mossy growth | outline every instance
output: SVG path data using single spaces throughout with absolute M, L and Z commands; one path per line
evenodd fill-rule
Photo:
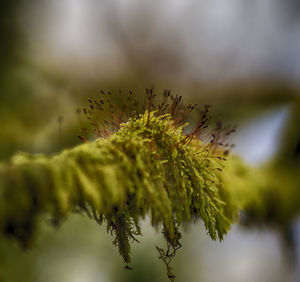
M 175 277 L 169 264 L 176 251 L 180 246 L 180 227 L 182 223 L 201 219 L 208 233 L 213 240 L 222 239 L 237 216 L 238 206 L 231 199 L 231 190 L 222 185 L 222 169 L 225 164 L 229 146 L 223 140 L 235 129 L 231 127 L 223 127 L 220 123 L 213 129 L 207 128 L 209 106 L 204 106 L 200 112 L 199 120 L 190 131 L 186 133 L 187 117 L 196 105 L 183 106 L 180 97 L 165 92 L 161 103 L 154 109 L 153 102 L 155 95 L 150 88 L 146 95 L 143 113 L 139 114 L 134 110 L 116 110 L 110 100 L 106 98 L 107 93 L 98 101 L 90 99 L 90 110 L 82 109 L 94 128 L 97 138 L 89 142 L 88 137 L 79 136 L 85 143 L 51 156 L 17 153 L 9 162 L 0 164 L 0 228 L 2 234 L 15 237 L 25 246 L 30 243 L 39 220 L 44 215 L 51 217 L 53 224 L 60 224 L 71 212 L 83 212 L 100 224 L 105 224 L 108 232 L 114 236 L 113 244 L 117 246 L 127 268 L 130 268 L 130 247 L 132 241 L 137 241 L 137 236 L 141 234 L 139 223 L 148 214 L 152 225 L 163 230 L 164 237 L 168 246 L 167 251 L 157 247 L 161 259 L 166 263 L 168 276 L 172 281 Z M 110 123 L 98 118 L 103 111 L 106 103 L 110 109 Z
M 259 167 L 252 167 L 246 164 L 239 158 L 235 156 L 231 156 L 228 160 L 228 164 L 224 169 L 222 186 L 230 193 L 230 198 L 227 202 L 227 206 L 236 206 L 239 211 L 243 211 L 242 224 L 248 226 L 266 226 L 274 228 L 282 232 L 298 218 L 300 211 L 300 177 L 299 168 L 294 166 L 289 166 L 283 167 L 273 162 L 264 165 Z

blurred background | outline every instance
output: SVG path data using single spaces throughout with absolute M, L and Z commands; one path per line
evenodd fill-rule
M 300 149 L 299 107 L 300 79 L 300 2 L 296 0 L 187 0 L 144 1 L 134 0 L 7 0 L 0 3 L 0 161 L 6 161 L 16 151 L 35 153 L 53 153 L 80 143 L 76 136 L 80 128 L 76 109 L 86 104 L 87 98 L 96 96 L 100 89 L 113 91 L 132 89 L 137 98 L 142 99 L 145 87 L 154 87 L 158 92 L 168 87 L 173 93 L 183 95 L 186 103 L 213 104 L 213 119 L 238 124 L 238 133 L 234 135 L 235 151 L 248 163 L 256 167 L 272 161 L 298 168 Z M 25 253 L 13 242 L 0 239 L 0 271 L 3 281 L 64 282 L 166 281 L 164 267 L 158 259 L 155 245 L 163 246 L 162 235 L 153 229 L 146 220 L 143 224 L 142 244 L 134 244 L 132 258 L 134 271 L 125 270 L 116 249 L 112 245 L 110 236 L 95 223 L 82 216 L 74 215 L 57 230 L 43 225 L 32 249 Z M 200 223 L 187 228 L 183 241 L 184 248 L 179 251 L 175 263 L 178 281 L 240 281 L 299 281 L 300 273 L 300 225 L 297 220 L 291 227 L 293 262 L 289 259 L 282 237 L 278 232 L 268 229 L 245 229 L 235 225 L 223 242 L 212 242 Z

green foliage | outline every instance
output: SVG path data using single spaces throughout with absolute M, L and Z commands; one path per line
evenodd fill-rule
M 253 224 L 267 223 L 285 228 L 299 213 L 300 192 L 298 168 L 291 166 L 288 170 L 277 164 L 253 169 L 236 157 L 227 157 L 229 144 L 224 139 L 235 129 L 218 124 L 209 134 L 205 131 L 209 106 L 205 106 L 200 113 L 200 119 L 187 134 L 186 129 L 186 119 L 195 105 L 184 107 L 180 104 L 181 97 L 171 95 L 171 105 L 168 104 L 170 93 L 166 92 L 160 105 L 153 111 L 154 94 L 151 89 L 147 94 L 144 113 L 139 115 L 133 110 L 134 102 L 130 93 L 128 103 L 122 111 L 118 110 L 109 99 L 105 99 L 110 108 L 111 124 L 98 118 L 104 111 L 104 98 L 99 101 L 89 99 L 90 110 L 82 109 L 93 128 L 97 139 L 90 141 L 81 135 L 78 137 L 86 143 L 51 156 L 17 153 L 8 163 L 0 163 L 0 234 L 18 239 L 24 247 L 29 246 L 42 218 L 49 217 L 54 225 L 58 225 L 73 212 L 84 213 L 101 225 L 105 223 L 107 231 L 114 237 L 113 243 L 119 250 L 127 269 L 131 269 L 130 264 L 131 243 L 141 234 L 139 223 L 148 214 L 154 227 L 162 229 L 167 246 L 166 250 L 156 246 L 160 258 L 166 265 L 168 277 L 172 282 L 175 278 L 170 263 L 176 252 L 181 246 L 180 226 L 184 223 L 201 219 L 208 233 L 213 240 L 222 239 L 229 229 L 232 223 L 236 222 L 240 211 L 246 212 L 244 223 Z
M 120 129 L 106 138 L 99 138 L 92 142 L 86 143 L 52 156 L 40 155 L 33 156 L 22 153 L 17 154 L 7 163 L 0 165 L 0 227 L 3 234 L 15 237 L 26 247 L 30 242 L 40 217 L 45 214 L 51 217 L 53 223 L 58 224 L 72 212 L 83 211 L 100 224 L 106 223 L 107 231 L 115 236 L 113 243 L 117 246 L 125 263 L 130 264 L 130 242 L 140 234 L 139 221 L 149 214 L 154 227 L 162 226 L 167 243 L 175 247 L 178 246 L 179 227 L 182 223 L 201 218 L 212 239 L 223 238 L 236 214 L 237 210 L 226 207 L 228 194 L 220 184 L 223 163 L 222 152 L 213 149 L 214 143 L 204 144 L 199 140 L 189 139 L 189 144 L 181 142 L 187 138 L 183 134 L 183 125 L 175 125 L 171 114 L 157 115 L 156 111 L 146 112 L 142 115 L 130 118 L 127 122 L 120 125 Z

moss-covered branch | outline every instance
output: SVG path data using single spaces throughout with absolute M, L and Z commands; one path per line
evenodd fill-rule
M 244 210 L 251 214 L 253 220 L 266 220 L 272 210 L 274 222 L 285 222 L 298 213 L 299 194 L 291 183 L 288 193 L 282 191 L 281 183 L 286 183 L 290 178 L 277 175 L 267 174 L 262 170 L 249 169 L 238 159 L 231 157 L 227 160 L 228 146 L 222 140 L 234 130 L 230 127 L 224 128 L 219 123 L 210 134 L 202 134 L 206 127 L 208 106 L 204 107 L 199 120 L 189 134 L 184 131 L 186 116 L 194 106 L 190 105 L 184 110 L 179 106 L 181 97 L 174 97 L 172 104 L 168 105 L 166 96 L 156 110 L 152 110 L 153 92 L 150 93 L 144 115 L 130 114 L 126 121 L 122 123 L 122 118 L 112 114 L 112 127 L 114 132 L 108 130 L 104 123 L 93 118 L 92 112 L 97 105 L 102 112 L 103 99 L 99 103 L 91 100 L 91 111 L 83 110 L 94 127 L 98 138 L 90 143 L 85 137 L 80 136 L 86 143 L 51 156 L 41 155 L 16 154 L 9 162 L 0 164 L 0 229 L 2 234 L 15 237 L 25 246 L 30 243 L 40 218 L 44 216 L 49 216 L 54 224 L 58 224 L 73 212 L 83 212 L 100 224 L 105 223 L 108 231 L 114 236 L 113 244 L 117 246 L 127 268 L 130 261 L 130 245 L 140 233 L 139 223 L 146 215 L 150 216 L 153 226 L 162 228 L 168 249 L 157 248 L 161 258 L 166 262 L 169 279 L 175 279 L 169 263 L 176 250 L 181 246 L 179 227 L 184 222 L 194 221 L 199 218 L 203 221 L 208 233 L 213 240 L 221 239 L 238 217 L 238 212 Z M 291 208 L 290 197 L 295 199 Z M 274 204 L 279 206 L 272 209 Z
M 263 167 L 255 168 L 245 164 L 238 157 L 231 157 L 224 171 L 223 178 L 223 184 L 229 192 L 234 203 L 227 202 L 227 205 L 232 205 L 236 206 L 238 210 L 244 212 L 242 223 L 247 225 L 264 226 L 268 226 L 278 228 L 284 228 L 288 226 L 296 220 L 300 213 L 300 171 L 298 167 L 279 167 L 271 163 Z
M 177 239 L 178 226 L 182 223 L 200 217 L 203 221 L 212 239 L 223 238 L 237 210 L 230 211 L 226 205 L 226 193 L 220 190 L 221 168 L 224 162 L 220 153 L 213 149 L 213 144 L 204 145 L 200 140 L 187 139 L 183 134 L 183 125 L 175 126 L 171 114 L 159 115 L 154 111 L 148 114 L 147 110 L 144 115 L 130 119 L 120 126 L 119 130 L 108 138 L 99 138 L 92 142 L 86 143 L 52 156 L 39 155 L 33 156 L 21 153 L 14 156 L 10 162 L 0 165 L 0 227 L 2 233 L 16 237 L 25 245 L 30 241 L 38 219 L 42 214 L 50 215 L 54 222 L 59 222 L 72 212 L 80 210 L 85 212 L 99 223 L 106 222 L 108 231 L 115 235 L 114 243 L 118 248 L 126 264 L 130 262 L 130 240 L 140 233 L 139 221 L 149 213 L 153 226 L 163 225 L 168 243 L 174 243 Z

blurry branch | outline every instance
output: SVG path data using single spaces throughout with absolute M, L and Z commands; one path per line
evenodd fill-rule
M 289 104 L 290 113 L 288 121 L 283 131 L 282 138 L 282 146 L 275 160 L 274 160 L 277 166 L 283 169 L 291 168 L 300 166 L 300 99 L 299 97 Z
M 187 92 L 191 94 L 193 101 L 197 102 L 213 104 L 214 118 L 222 117 L 222 120 L 226 119 L 227 122 L 242 122 L 250 119 L 269 110 L 298 103 L 298 98 L 300 93 L 299 88 L 291 85 L 286 82 L 280 81 L 275 82 L 269 79 L 260 79 L 262 80 L 238 81 L 230 83 L 215 83 L 211 84 L 205 83 L 196 83 L 191 85 Z M 199 96 L 199 92 L 204 94 Z

